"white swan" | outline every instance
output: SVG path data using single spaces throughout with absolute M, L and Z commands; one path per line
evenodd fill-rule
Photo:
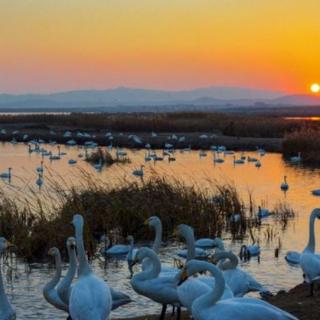
M 146 258 L 150 262 L 149 266 L 141 272 L 133 276 L 131 283 L 132 287 L 137 293 L 149 298 L 150 299 L 163 305 L 161 314 L 160 319 L 164 319 L 166 311 L 167 305 L 178 306 L 178 311 L 180 304 L 177 292 L 177 286 L 180 276 L 179 274 L 175 275 L 168 273 L 168 276 L 160 276 L 161 264 L 158 256 L 152 249 L 143 247 L 139 249 L 137 253 L 135 258 L 134 263 L 142 263 Z M 177 319 L 181 318 L 179 310 L 177 314 Z
M 132 172 L 133 175 L 139 177 L 143 177 L 144 175 L 144 165 L 142 165 L 141 164 L 140 169 L 137 169 Z
M 63 302 L 68 305 L 69 305 L 69 301 L 70 295 L 72 288 L 72 281 L 75 275 L 77 268 L 77 261 L 75 247 L 76 249 L 76 241 L 74 237 L 69 237 L 67 240 L 67 248 L 69 259 L 69 267 L 67 272 L 65 276 L 60 282 L 58 285 L 57 290 L 58 295 Z
M 75 234 L 79 265 L 79 269 L 78 271 L 79 277 L 77 281 L 74 285 L 71 292 L 69 307 L 71 318 L 74 320 L 103 320 L 108 319 L 112 305 L 112 300 L 110 290 L 106 282 L 94 274 L 89 265 L 86 257 L 83 240 L 83 227 L 84 221 L 81 215 L 78 214 L 73 216 L 73 224 L 75 228 Z
M 63 311 L 68 312 L 68 305 L 61 300 L 57 292 L 56 287 L 59 281 L 60 281 L 61 273 L 61 257 L 59 249 L 55 247 L 53 247 L 48 251 L 48 255 L 53 256 L 55 260 L 56 271 L 54 277 L 47 283 L 43 289 L 43 294 L 46 301 L 58 309 Z
M 155 230 L 155 237 L 152 248 L 156 254 L 159 254 L 162 242 L 162 236 L 163 230 L 162 223 L 159 217 L 155 216 L 151 216 L 151 217 L 144 221 L 144 225 L 147 225 Z M 173 267 L 161 266 L 161 275 L 166 273 L 169 272 L 178 272 L 179 270 Z M 144 259 L 142 266 L 143 270 L 147 267 L 149 263 L 148 259 Z
M 287 176 L 284 176 L 284 180 L 281 184 L 280 186 L 281 190 L 286 191 L 289 189 L 289 185 L 287 181 Z
M 187 308 L 189 312 L 192 312 L 192 305 L 193 301 L 202 295 L 211 291 L 215 284 L 215 280 L 213 277 L 203 276 L 195 278 L 188 278 L 193 275 L 203 270 L 207 264 L 205 262 L 197 260 L 190 260 L 186 265 L 183 270 L 180 276 L 180 280 L 177 291 L 179 299 L 182 305 Z M 232 298 L 234 295 L 230 288 L 226 285 L 221 299 L 225 299 Z
M 290 162 L 294 164 L 297 164 L 301 162 L 302 161 L 301 152 L 299 152 L 297 156 L 290 157 Z
M 231 319 L 244 320 L 299 320 L 287 312 L 286 312 L 264 301 L 252 298 L 232 298 L 224 300 L 220 300 L 223 295 L 225 288 L 225 281 L 222 272 L 215 266 L 209 263 L 203 262 L 203 270 L 199 271 L 205 271 L 209 270 L 215 279 L 215 284 L 214 289 L 196 299 L 192 305 L 192 315 L 195 320 L 229 320 Z
M 180 224 L 177 228 L 177 233 L 178 233 L 185 239 L 187 247 L 187 249 L 180 250 L 177 255 L 183 258 L 186 258 L 187 260 L 188 261 L 192 259 L 204 259 L 208 257 L 210 255 L 206 251 L 200 248 L 196 248 L 195 246 L 194 233 L 193 228 L 189 226 L 184 224 Z
M 269 291 L 249 274 L 245 271 L 237 267 L 238 265 L 238 259 L 236 255 L 231 252 L 222 251 L 214 254 L 212 258 L 214 262 L 218 264 L 219 268 L 223 271 L 223 275 L 226 282 L 233 292 L 234 296 L 238 297 L 242 297 L 249 292 L 255 291 L 259 292 L 263 296 L 268 296 L 272 295 Z M 226 258 L 230 261 L 225 261 Z
M 223 241 L 219 238 L 217 237 L 213 239 L 209 238 L 202 238 L 195 241 L 195 246 L 199 248 L 205 249 L 210 248 L 216 248 L 219 250 L 224 250 L 224 246 Z
M 314 284 L 315 282 L 319 282 L 320 278 L 320 256 L 315 254 L 314 255 L 314 250 L 304 250 L 301 255 L 300 258 L 300 265 L 303 271 L 305 281 L 310 284 L 311 292 L 310 290 L 310 295 L 313 295 L 313 290 Z M 315 219 L 316 216 L 319 220 L 320 218 L 320 209 L 316 207 L 312 212 L 311 216 Z M 314 220 L 313 222 L 314 225 Z
M 103 249 L 107 255 L 113 256 L 124 255 L 128 254 L 128 253 L 130 249 L 130 245 L 118 244 L 114 245 L 110 247 L 110 240 L 107 236 L 103 236 L 102 235 L 101 240 L 106 242 L 106 246 Z
M 290 251 L 286 254 L 285 258 L 288 263 L 297 265 L 301 262 L 300 261 L 301 254 L 306 252 L 314 254 L 315 250 L 315 230 L 314 228 L 315 220 L 318 216 L 318 211 L 314 209 L 310 215 L 309 222 L 309 239 L 307 245 L 303 251 L 304 252 L 300 253 L 296 251 Z
M 4 172 L 0 174 L 0 178 L 5 179 L 11 179 L 11 177 L 12 173 L 11 175 L 12 168 L 8 168 L 8 171 L 6 172 Z
M 0 319 L 3 320 L 15 320 L 16 318 L 16 313 L 15 311 L 8 300 L 5 290 L 2 277 L 2 268 L 0 265 Z M 0 240 L 0 254 L 3 254 L 6 249 L 11 245 L 5 238 L 1 237 Z

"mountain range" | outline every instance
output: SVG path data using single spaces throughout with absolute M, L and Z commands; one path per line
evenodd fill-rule
M 46 94 L 0 94 L 0 109 L 51 109 L 70 108 L 74 109 L 78 108 L 90 111 L 91 108 L 110 108 L 115 112 L 119 106 L 123 112 L 127 106 L 128 111 L 136 111 L 138 107 L 143 107 L 147 111 L 149 106 L 152 111 L 154 107 L 179 106 L 182 110 L 185 106 L 188 109 L 193 106 L 197 109 L 202 106 L 207 108 L 212 106 L 212 109 L 219 108 L 261 106 L 280 106 L 320 106 L 320 96 L 310 95 L 287 95 L 283 93 L 263 90 L 259 90 L 247 88 L 225 87 L 211 87 L 180 91 L 153 90 L 119 87 L 119 88 L 103 90 L 85 90 L 61 92 Z

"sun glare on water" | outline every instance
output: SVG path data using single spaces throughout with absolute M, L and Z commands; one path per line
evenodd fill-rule
M 320 91 L 320 85 L 317 83 L 315 83 L 311 85 L 310 88 L 311 92 L 315 93 L 319 93 Z

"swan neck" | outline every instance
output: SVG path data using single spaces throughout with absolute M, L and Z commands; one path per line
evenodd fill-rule
M 6 295 L 3 281 L 1 267 L 1 263 L 0 266 L 0 306 L 2 306 L 1 310 L 3 307 L 4 306 L 9 304 L 8 299 Z
M 153 250 L 158 254 L 160 250 L 162 239 L 162 224 L 160 220 L 155 226 L 155 238 L 153 246 Z
M 305 249 L 305 250 L 313 252 L 315 251 L 315 234 L 314 227 L 316 216 L 315 214 L 311 214 L 309 222 L 309 238 L 307 246 Z
M 76 232 L 76 244 L 78 253 L 79 265 L 79 276 L 85 275 L 91 272 L 91 269 L 88 263 L 85 251 L 83 239 L 83 227 L 78 225 L 75 226 Z
M 154 279 L 158 277 L 161 271 L 161 264 L 159 259 L 156 253 L 152 252 L 153 253 L 148 252 L 145 256 L 145 257 L 143 261 L 148 261 L 148 265 L 147 266 L 144 270 L 133 277 L 133 280 L 143 281 L 148 280 Z
M 189 229 L 186 229 L 184 233 L 184 237 L 186 241 L 187 249 L 187 261 L 191 260 L 195 258 L 195 244 L 193 230 Z
M 220 266 L 221 265 L 220 269 L 225 270 L 236 269 L 238 265 L 238 259 L 233 253 L 229 252 L 223 252 L 223 251 L 214 254 L 214 259 L 218 262 L 222 260 L 222 263 L 218 265 Z M 228 259 L 230 261 L 223 261 L 224 259 Z

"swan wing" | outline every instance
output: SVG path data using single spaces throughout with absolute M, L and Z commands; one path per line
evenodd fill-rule
M 305 275 L 305 279 L 307 282 L 311 282 L 315 280 L 316 278 L 320 276 L 320 256 L 312 253 L 302 253 L 300 259 L 300 264 L 303 271 Z

